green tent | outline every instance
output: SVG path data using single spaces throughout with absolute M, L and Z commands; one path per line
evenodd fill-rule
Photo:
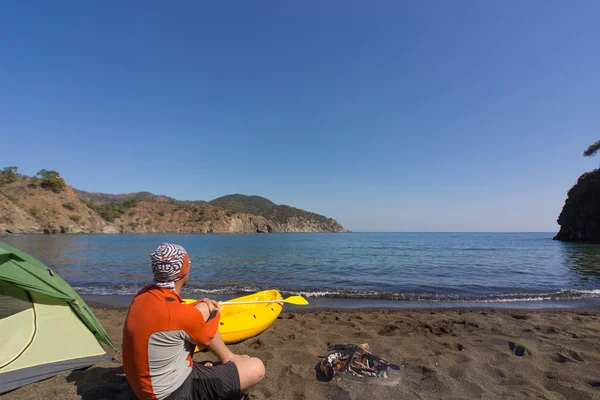
M 15 248 L 0 242 L 0 394 L 30 383 L 72 370 L 86 367 L 107 359 L 106 353 L 99 341 L 116 350 L 115 346 L 101 324 L 78 294 L 56 273 L 36 259 Z

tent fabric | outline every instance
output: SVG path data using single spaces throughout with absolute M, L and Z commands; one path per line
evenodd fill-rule
M 65 361 L 94 356 L 99 356 L 103 357 L 106 353 L 95 337 L 67 305 L 64 300 L 52 298 L 48 296 L 34 293 L 32 294 L 35 313 L 35 330 L 34 337 L 21 353 L 17 353 L 18 349 L 14 349 L 14 360 L 0 369 L 0 375 L 15 370 Z M 12 319 L 19 317 L 20 313 L 0 321 L 0 323 L 10 323 Z
M 5 281 L 27 292 L 40 294 L 51 298 L 64 300 L 98 340 L 117 350 L 114 344 L 100 323 L 84 301 L 80 297 L 58 274 L 33 257 L 5 243 L 0 243 L 0 281 Z
M 34 337 L 36 329 L 36 321 L 35 312 L 29 296 L 22 290 L 11 285 L 0 282 L 0 371 L 7 366 L 16 360 L 19 356 L 30 344 Z
M 28 293 L 28 298 L 31 299 L 31 308 L 11 307 L 15 313 L 8 315 L 6 306 L 0 319 L 0 394 L 30 383 L 78 368 L 87 367 L 99 362 L 106 360 L 107 355 L 95 337 L 77 316 L 64 300 L 36 293 Z M 1 281 L 0 286 L 0 300 L 4 303 L 26 302 L 21 299 L 11 297 L 20 289 Z
M 100 362 L 105 361 L 105 356 L 91 356 L 77 359 L 63 361 L 32 367 L 17 370 L 4 373 L 0 373 L 0 394 L 7 392 L 28 384 L 52 377 L 59 374 L 68 372 L 77 369 L 87 367 Z

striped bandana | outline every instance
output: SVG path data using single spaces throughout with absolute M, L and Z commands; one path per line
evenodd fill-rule
M 159 287 L 174 289 L 175 285 L 174 283 L 182 278 L 189 273 L 190 266 L 190 262 L 188 254 L 182 246 L 165 242 L 158 246 L 154 253 L 150 254 L 152 266 L 152 270 L 154 278 L 153 284 Z

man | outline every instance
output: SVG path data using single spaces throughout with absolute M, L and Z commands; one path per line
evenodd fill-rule
M 219 319 L 219 304 L 214 300 L 202 299 L 193 304 L 183 304 L 180 295 L 181 288 L 188 282 L 191 264 L 189 256 L 182 246 L 163 242 L 151 256 L 154 282 L 140 290 L 131 303 L 123 332 L 123 364 L 127 380 L 139 399 L 193 400 L 198 399 L 236 399 L 264 377 L 265 371 L 262 360 L 233 354 L 226 346 L 218 333 Z M 193 363 L 192 356 L 196 345 L 204 346 L 220 360 L 220 365 L 208 366 Z

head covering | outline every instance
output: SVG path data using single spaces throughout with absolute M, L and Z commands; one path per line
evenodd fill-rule
M 175 288 L 174 282 L 178 281 L 189 273 L 191 263 L 189 256 L 182 246 L 165 242 L 159 245 L 155 252 L 150 255 L 152 264 L 152 270 L 154 277 L 154 283 L 156 286 L 173 289 Z

